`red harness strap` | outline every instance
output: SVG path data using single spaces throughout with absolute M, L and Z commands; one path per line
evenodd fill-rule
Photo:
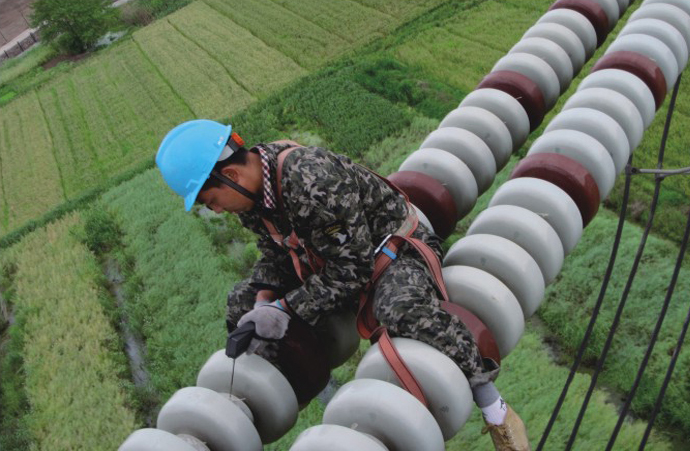
M 284 240 L 284 236 L 280 233 L 272 222 L 265 218 L 261 218 L 275 243 L 280 247 L 286 247 L 290 255 L 296 272 L 301 281 L 304 282 L 309 275 L 320 272 L 324 265 L 324 261 L 319 257 L 309 248 L 303 247 L 309 261 L 309 266 L 305 265 L 299 258 L 296 251 L 301 246 L 298 237 L 293 230 L 285 244 Z M 299 147 L 291 147 L 280 152 L 277 159 L 276 182 L 277 195 L 276 197 L 280 210 L 284 211 L 282 199 L 282 183 L 281 185 L 283 163 L 288 154 Z
M 375 257 L 374 271 L 372 277 L 360 293 L 357 321 L 358 332 L 361 337 L 378 343 L 382 354 L 405 389 L 418 399 L 424 405 L 429 407 L 420 385 L 397 351 L 385 327 L 380 324 L 373 314 L 373 295 L 377 281 L 393 260 L 402 244 L 406 241 L 421 254 L 432 273 L 434 280 L 446 303 L 448 297 L 442 277 L 440 261 L 432 249 L 424 242 L 411 236 L 418 226 L 418 218 L 406 194 L 390 181 L 376 173 L 365 168 L 372 173 L 405 198 L 408 214 L 402 225 L 394 234 L 390 235 L 381 246 L 386 248 Z M 309 268 L 301 262 L 296 252 L 300 245 L 298 236 L 293 231 L 285 244 L 283 235 L 279 233 L 274 224 L 263 217 L 262 219 L 275 243 L 281 247 L 287 247 L 297 274 L 303 282 L 311 274 L 320 272 L 324 265 L 324 261 L 309 249 L 304 247 L 310 263 Z M 282 200 L 282 169 L 285 158 L 298 147 L 291 147 L 279 153 L 277 161 L 277 199 L 280 209 L 284 211 Z

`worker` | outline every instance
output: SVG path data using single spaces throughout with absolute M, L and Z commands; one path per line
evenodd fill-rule
M 489 432 L 497 450 L 527 450 L 529 445 L 523 422 L 501 397 L 493 382 L 499 369 L 495 362 L 482 358 L 472 336 L 460 319 L 441 308 L 441 297 L 429 267 L 414 247 L 404 241 L 393 253 L 387 243 L 407 225 L 409 238 L 416 238 L 432 251 L 434 259 L 442 258 L 440 239 L 414 218 L 414 212 L 403 195 L 383 179 L 347 158 L 318 147 L 305 147 L 288 140 L 256 145 L 248 149 L 230 126 L 207 120 L 193 120 L 176 126 L 163 139 L 155 159 L 166 183 L 183 199 L 188 212 L 196 202 L 218 213 L 236 213 L 243 225 L 258 235 L 257 245 L 262 254 L 248 279 L 236 284 L 228 295 L 226 320 L 229 332 L 248 321 L 255 322 L 257 339 L 252 341 L 249 351 L 273 361 L 277 350 L 276 340 L 283 338 L 290 321 L 299 318 L 314 326 L 321 317 L 342 309 L 356 310 L 358 298 L 367 287 L 368 309 L 391 337 L 405 337 L 426 343 L 453 359 L 468 378 L 475 402 L 482 411 L 486 424 L 483 433 Z M 379 275 L 374 287 L 370 285 L 376 257 L 387 253 L 390 265 Z

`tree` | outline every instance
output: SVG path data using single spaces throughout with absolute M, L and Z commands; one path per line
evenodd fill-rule
M 56 46 L 61 49 L 73 54 L 83 53 L 94 45 L 96 41 L 108 31 L 108 27 L 113 24 L 118 13 L 116 8 L 111 7 L 111 1 L 107 0 L 36 0 L 33 4 L 33 13 L 31 17 L 31 26 L 40 27 L 41 39 Z

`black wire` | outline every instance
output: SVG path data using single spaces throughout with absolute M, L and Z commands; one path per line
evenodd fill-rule
M 606 450 L 611 450 L 616 440 L 618 434 L 638 388 L 654 348 L 674 291 L 680 267 L 683 260 L 688 231 L 687 227 L 690 226 L 690 221 L 686 226 L 686 233 L 671 281 L 655 327 L 653 332 L 645 355 L 640 365 L 635 379 L 629 391 L 615 427 L 608 443 Z M 662 164 L 671 121 L 680 84 L 680 75 L 675 86 L 669 107 L 659 152 L 659 156 L 657 167 L 660 170 Z M 657 176 L 656 186 L 660 186 L 663 176 Z
M 682 329 L 680 334 L 663 383 L 661 387 L 652 413 L 649 419 L 645 433 L 641 441 L 639 450 L 643 450 L 652 428 L 656 416 L 659 410 L 667 388 L 682 346 L 690 321 L 690 309 L 689 309 Z M 673 275 L 672 285 L 675 286 L 676 280 L 687 248 L 688 240 L 690 233 L 690 210 L 682 243 L 681 248 Z M 667 292 L 667 298 L 671 298 L 672 288 L 671 293 Z
M 648 439 L 656 417 L 661 407 L 666 390 L 669 384 L 685 338 L 690 322 L 690 308 L 689 308 L 673 354 L 669 364 L 665 378 L 663 382 L 656 400 L 654 408 L 648 422 L 648 424 L 640 444 L 639 450 L 642 451 L 645 447 L 646 443 Z M 690 211 L 683 241 L 683 253 L 687 244 L 690 230 Z M 678 264 L 676 270 L 680 265 Z
M 649 211 L 649 216 L 633 262 L 632 267 L 612 323 L 605 343 L 599 358 L 594 372 L 591 378 L 590 385 L 584 399 L 579 413 L 566 446 L 566 450 L 571 449 L 576 439 L 577 433 L 581 424 L 598 379 L 610 349 L 631 288 L 636 275 L 639 264 L 646 245 L 647 239 L 651 230 L 658 202 L 661 184 L 664 178 L 663 176 L 657 176 L 655 182 L 655 189 Z M 665 148 L 674 106 L 680 80 L 677 81 L 667 114 L 665 126 L 660 147 L 657 167 L 660 168 L 663 161 Z
M 655 188 L 653 200 L 650 206 L 650 214 L 633 262 L 632 268 L 612 323 L 609 329 L 608 336 L 596 365 L 595 371 L 592 375 L 590 385 L 584 399 L 579 413 L 565 449 L 567 450 L 571 449 L 582 421 L 600 373 L 601 372 L 616 331 L 625 306 L 630 289 L 645 247 L 647 238 L 651 229 L 659 193 L 659 182 L 657 182 Z
M 590 338 L 600 310 L 612 273 L 615 263 L 621 238 L 626 215 L 629 197 L 631 176 L 631 172 L 627 169 L 623 197 L 617 230 L 614 240 L 610 257 L 597 301 L 595 305 L 586 331 L 584 335 L 564 386 L 554 409 L 537 447 L 537 451 L 541 451 L 550 433 L 564 401 L 570 386 L 583 357 L 585 350 Z M 628 168 L 631 166 L 632 155 L 628 162 Z

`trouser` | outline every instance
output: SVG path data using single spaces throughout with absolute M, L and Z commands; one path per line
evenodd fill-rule
M 378 321 L 387 328 L 391 337 L 401 337 L 413 339 L 423 342 L 437 349 L 456 362 L 468 379 L 471 387 L 484 384 L 495 379 L 500 369 L 491 361 L 483 361 L 473 337 L 461 320 L 441 308 L 442 298 L 435 287 L 431 273 L 414 249 L 406 249 L 407 245 L 403 245 L 397 257 L 381 276 L 376 286 L 373 301 L 374 314 Z M 229 294 L 226 320 L 231 329 L 242 315 L 253 308 L 256 295 L 258 290 L 245 281 L 237 284 Z M 268 346 L 264 357 L 271 361 L 276 348 Z M 353 298 L 353 311 L 357 300 Z

